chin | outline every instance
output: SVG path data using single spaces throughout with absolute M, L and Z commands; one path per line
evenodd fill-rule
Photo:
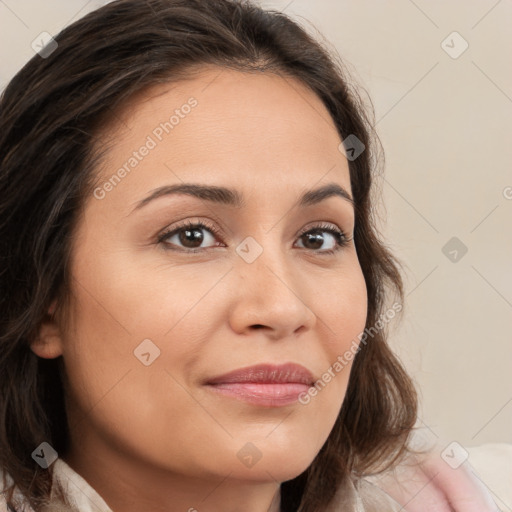
M 314 460 L 316 453 L 301 453 L 300 450 L 294 450 L 285 454 L 282 450 L 276 453 L 262 453 L 261 458 L 251 465 L 248 462 L 245 468 L 243 464 L 238 464 L 234 467 L 229 468 L 233 472 L 231 477 L 254 481 L 272 481 L 283 482 L 293 479 L 298 476 L 306 470 Z

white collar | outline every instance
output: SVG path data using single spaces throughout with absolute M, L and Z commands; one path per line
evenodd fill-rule
M 53 474 L 52 499 L 55 495 L 57 488 L 62 491 L 70 503 L 73 507 L 72 512 L 102 512 L 113 512 L 103 499 L 81 475 L 74 471 L 63 459 L 59 458 L 54 462 Z

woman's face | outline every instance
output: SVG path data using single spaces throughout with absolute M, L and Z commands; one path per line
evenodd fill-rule
M 338 371 L 332 369 L 365 328 L 367 305 L 366 287 L 353 240 L 340 247 L 338 236 L 325 229 L 342 230 L 350 239 L 354 231 L 354 210 L 350 201 L 338 194 L 312 194 L 303 205 L 297 203 L 302 196 L 331 183 L 352 195 L 347 159 L 339 148 L 340 140 L 330 116 L 318 97 L 297 81 L 267 73 L 248 73 L 206 67 L 193 79 L 175 84 L 159 84 L 131 101 L 101 137 L 111 142 L 95 193 L 89 197 L 73 240 L 71 327 L 47 339 L 46 345 L 33 344 L 33 350 L 44 358 L 62 355 L 68 382 L 68 407 L 72 440 L 70 458 L 82 468 L 110 460 L 120 473 L 133 464 L 180 475 L 205 478 L 224 476 L 251 481 L 289 480 L 307 468 L 326 440 L 340 410 L 348 383 L 351 361 Z M 219 376 L 258 364 L 279 365 L 291 363 L 304 367 L 312 378 L 284 370 L 273 374 L 255 372 L 207 384 Z M 202 193 L 163 193 L 147 201 L 157 188 L 187 185 L 206 187 Z M 307 393 L 308 382 L 323 381 L 315 397 Z

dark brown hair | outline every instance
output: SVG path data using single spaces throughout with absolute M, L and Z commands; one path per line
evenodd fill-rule
M 54 36 L 59 46 L 48 56 L 35 55 L 11 80 L 0 99 L 0 466 L 38 511 L 49 494 L 52 470 L 39 468 L 30 455 L 42 441 L 47 441 L 60 453 L 66 453 L 69 441 L 61 374 L 63 357 L 50 360 L 38 358 L 28 347 L 54 298 L 58 300 L 57 315 L 65 309 L 71 286 L 69 259 L 71 242 L 83 205 L 92 192 L 99 155 L 95 144 L 97 129 L 132 95 L 153 84 L 186 78 L 189 70 L 208 64 L 250 72 L 269 71 L 299 79 L 321 99 L 334 121 L 341 141 L 354 134 L 366 148 L 360 156 L 349 161 L 350 178 L 355 204 L 355 242 L 368 293 L 367 328 L 372 328 L 382 316 L 391 292 L 403 304 L 403 287 L 398 261 L 380 239 L 377 230 L 373 196 L 380 154 L 370 115 L 344 69 L 344 65 L 294 21 L 279 11 L 266 11 L 244 0 L 117 0 L 85 16 Z M 361 476 L 388 468 L 408 451 L 407 442 L 416 420 L 417 398 L 413 384 L 387 343 L 387 329 L 374 329 L 368 343 L 362 343 L 353 364 L 347 392 L 337 422 L 324 445 L 306 472 L 281 485 L 281 511 L 318 512 L 325 509 L 338 487 L 354 475 Z

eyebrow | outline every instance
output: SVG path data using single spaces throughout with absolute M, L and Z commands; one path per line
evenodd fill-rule
M 189 183 L 182 183 L 180 184 L 168 185 L 160 187 L 154 190 L 146 197 L 137 203 L 135 207 L 130 214 L 146 205 L 152 201 L 163 196 L 183 194 L 211 202 L 225 205 L 239 209 L 244 207 L 246 203 L 242 194 L 236 190 L 221 186 L 217 186 Z M 314 205 L 331 197 L 340 197 L 348 202 L 354 207 L 355 205 L 353 198 L 343 187 L 336 183 L 330 183 L 320 187 L 304 192 L 292 206 L 302 208 Z

